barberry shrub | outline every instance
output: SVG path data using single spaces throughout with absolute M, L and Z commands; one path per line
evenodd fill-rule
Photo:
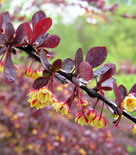
M 124 85 L 117 86 L 116 79 L 112 77 L 116 72 L 116 65 L 112 63 L 103 64 L 106 59 L 108 52 L 106 47 L 94 47 L 88 50 L 87 54 L 84 56 L 81 48 L 78 48 L 75 54 L 75 58 L 67 58 L 64 60 L 58 59 L 50 63 L 50 60 L 55 57 L 55 53 L 49 51 L 50 48 L 54 48 L 58 46 L 61 38 L 57 35 L 50 35 L 48 31 L 52 25 L 52 19 L 46 16 L 46 15 L 42 10 L 38 10 L 32 17 L 31 21 L 20 24 L 16 30 L 13 25 L 12 21 L 8 12 L 0 13 L 0 54 L 1 58 L 0 63 L 0 72 L 5 74 L 5 75 L 10 82 L 15 81 L 16 77 L 16 72 L 20 71 L 17 66 L 13 63 L 12 58 L 13 56 L 16 57 L 17 53 L 24 52 L 28 54 L 32 59 L 32 63 L 26 67 L 24 74 L 29 78 L 33 78 L 33 89 L 28 94 L 28 102 L 30 103 L 30 107 L 39 110 L 43 108 L 50 107 L 56 111 L 61 113 L 66 116 L 69 116 L 72 112 L 73 106 L 76 106 L 77 111 L 75 114 L 75 122 L 81 125 L 89 125 L 94 126 L 98 128 L 104 128 L 106 125 L 106 120 L 103 115 L 104 105 L 116 118 L 114 122 L 116 127 L 117 127 L 123 115 L 135 123 L 136 119 L 130 112 L 135 111 L 136 107 L 136 99 L 135 95 L 136 91 L 136 84 L 134 84 L 128 94 Z M 58 84 L 70 86 L 71 88 L 71 92 L 69 96 L 65 100 L 61 100 L 56 97 L 57 89 Z M 114 103 L 104 96 L 106 91 L 111 91 L 113 90 L 116 98 Z M 88 102 L 85 98 L 85 91 L 90 98 L 94 98 L 93 102 Z M 34 71 L 33 68 L 34 64 L 36 61 L 39 63 L 38 67 Z M 98 104 L 102 104 L 101 106 L 101 110 L 98 114 L 97 109 Z M 95 81 L 95 85 L 92 89 L 90 85 L 92 81 Z M 133 132 L 135 133 L 135 129 L 133 125 Z

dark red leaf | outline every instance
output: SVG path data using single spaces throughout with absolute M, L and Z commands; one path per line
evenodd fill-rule
M 28 22 L 26 22 L 22 25 L 24 26 L 24 30 L 27 36 L 30 43 L 33 41 L 31 41 L 32 39 L 32 33 L 33 33 L 31 28 Z
M 4 34 L 0 34 L 0 44 L 6 44 L 7 42 L 7 38 Z
M 102 86 L 101 89 L 105 91 L 109 91 L 113 89 L 112 88 L 107 86 Z
M 46 50 L 41 49 L 40 54 L 40 58 L 42 65 L 44 68 L 44 69 L 49 70 L 50 66 L 50 64 L 47 58 L 46 54 Z
M 121 84 L 118 88 L 122 98 L 124 100 L 127 95 L 127 91 L 126 88 L 122 85 Z
M 39 89 L 43 87 L 48 84 L 49 79 L 44 77 L 39 77 L 41 78 L 37 78 L 33 83 L 33 88 L 35 89 Z
M 57 35 L 49 35 L 42 46 L 43 47 L 49 48 L 53 48 L 57 47 L 60 41 L 60 37 Z
M 113 81 L 115 81 L 115 79 L 113 78 L 111 78 L 107 80 L 102 83 L 102 87 L 111 87 L 109 88 L 113 89 Z
M 107 71 L 111 68 L 107 66 L 103 66 L 103 67 L 98 69 L 93 72 L 93 78 L 95 78 L 102 75 L 107 72 Z
M 112 70 L 112 74 L 113 76 L 116 72 L 116 67 L 115 63 L 107 63 L 109 64 L 104 64 L 104 66 L 110 67 Z
M 75 63 L 74 62 L 71 58 L 68 58 L 64 60 L 62 64 L 62 70 L 63 70 L 68 73 L 70 73 L 73 68 Z
M 10 17 L 9 12 L 4 12 L 3 15 L 3 21 L 2 28 L 5 29 L 7 24 L 10 22 L 11 22 L 11 18 Z
M 25 35 L 24 26 L 23 24 L 20 24 L 17 29 L 15 33 L 15 37 L 13 41 L 13 44 L 16 44 L 21 42 Z
M 35 25 L 35 28 L 33 32 L 33 36 L 32 43 L 40 36 L 47 32 L 50 27 L 51 27 L 52 23 L 52 19 L 50 18 L 46 18 L 41 20 Z
M 123 100 L 121 96 L 120 92 L 117 86 L 116 81 L 113 81 L 113 84 L 114 92 L 117 102 L 119 105 L 120 107 Z
M 77 74 L 79 67 L 80 63 L 83 61 L 83 53 L 81 48 L 79 48 L 76 53 L 75 56 L 75 64 L 76 70 L 75 68 Z
M 136 93 L 136 84 L 134 84 L 130 90 L 129 93 Z
M 4 54 L 6 51 L 6 47 L 5 46 L 1 46 L 0 49 L 0 56 Z
M 53 62 L 52 67 L 51 71 L 52 69 L 52 72 L 56 72 L 60 70 L 62 66 L 62 60 L 61 59 L 57 59 L 57 60 Z
M 6 36 L 8 40 L 9 43 L 13 38 L 15 31 L 13 25 L 10 23 L 9 23 L 6 25 L 5 34 L 6 32 Z
M 2 29 L 3 19 L 4 21 L 3 14 L 4 13 L 1 13 L 0 16 L 0 30 Z
M 4 68 L 4 72 L 9 81 L 14 81 L 16 77 L 16 70 L 12 61 L 11 57 L 11 53 L 9 51 L 5 59 Z
M 111 78 L 112 74 L 112 69 L 110 68 L 107 72 L 100 76 L 100 78 L 99 82 L 102 83 L 110 78 Z
M 37 11 L 32 17 L 32 24 L 34 30 L 36 24 L 41 20 L 45 18 L 46 18 L 46 14 L 41 10 Z
M 92 67 L 93 68 L 94 68 L 102 64 L 105 60 L 107 56 L 107 51 L 106 47 L 93 47 L 95 48 L 91 48 L 88 52 L 86 56 L 85 62 L 86 60 Z
M 93 73 L 92 68 L 91 66 L 88 62 L 84 61 L 80 63 L 82 64 L 79 65 L 79 76 L 85 80 L 87 81 L 91 80 L 92 76 L 92 71 Z

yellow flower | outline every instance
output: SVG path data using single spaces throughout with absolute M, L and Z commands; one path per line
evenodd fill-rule
M 0 0 L 0 3 L 3 4 L 5 3 L 5 0 Z
M 126 97 L 122 103 L 122 108 L 123 108 L 128 111 L 130 112 L 134 112 L 132 111 L 136 110 L 136 97 L 132 94 L 130 94 L 127 96 Z
M 97 116 L 91 123 L 92 126 L 96 126 L 98 128 L 104 128 L 106 125 L 106 120 L 102 117 Z
M 93 110 L 88 110 L 87 117 L 88 121 L 90 122 L 94 119 L 96 118 L 97 113 Z
M 136 135 L 136 125 L 135 123 L 132 127 L 132 130 L 135 135 Z
M 35 80 L 40 77 L 42 77 L 42 71 L 38 70 L 35 70 L 32 74 L 32 78 Z
M 25 74 L 27 77 L 31 77 L 33 72 L 31 68 L 26 68 L 25 73 Z
M 53 104 L 53 102 L 55 99 L 55 98 L 51 92 L 45 87 L 42 88 L 38 90 L 33 90 L 28 94 L 29 98 L 28 101 L 30 104 L 30 106 L 31 108 L 36 107 L 37 111 L 38 110 L 45 107 L 46 106 L 51 105 L 49 104 Z
M 78 114 L 75 119 L 75 122 L 79 122 L 77 123 L 83 126 L 84 125 L 88 125 L 88 121 L 86 116 L 83 114 Z

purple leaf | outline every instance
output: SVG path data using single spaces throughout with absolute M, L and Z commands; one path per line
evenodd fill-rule
M 0 34 L 0 44 L 6 44 L 7 42 L 7 38 L 4 34 Z
M 9 81 L 14 81 L 16 77 L 16 70 L 12 61 L 11 57 L 11 53 L 9 51 L 5 59 L 4 68 L 4 72 Z
M 2 29 L 3 19 L 4 21 L 3 14 L 4 13 L 1 13 L 0 16 L 0 30 Z
M 41 10 L 37 11 L 32 17 L 32 24 L 34 30 L 36 24 L 41 20 L 45 18 L 46 18 L 46 14 Z
M 46 50 L 41 49 L 40 53 L 40 57 L 41 63 L 45 70 L 49 70 L 50 66 L 50 64 L 47 58 L 46 54 Z
M 107 80 L 102 83 L 102 87 L 111 87 L 109 88 L 113 89 L 113 81 L 115 81 L 115 79 L 113 78 L 111 78 Z
M 107 72 L 107 71 L 111 68 L 107 66 L 103 66 L 103 67 L 98 69 L 93 72 L 93 78 L 95 78 L 102 75 Z
M 60 37 L 57 35 L 49 35 L 42 46 L 43 47 L 49 48 L 53 48 L 57 47 L 60 41 Z
M 31 43 L 32 37 L 32 30 L 28 22 L 26 22 L 22 25 L 24 25 L 24 30 L 27 36 L 30 43 Z
M 83 55 L 82 50 L 83 49 L 79 48 L 76 53 L 75 56 L 75 61 L 76 73 L 78 72 L 79 66 L 80 64 L 83 60 Z
M 39 89 L 43 87 L 48 84 L 49 80 L 49 78 L 41 77 L 39 78 L 37 78 L 33 83 L 33 88 L 35 89 Z
M 91 80 L 92 76 L 92 71 L 93 73 L 91 65 L 87 62 L 84 61 L 80 63 L 82 64 L 79 65 L 79 76 L 85 80 L 87 81 Z
M 35 28 L 33 32 L 32 44 L 38 37 L 39 37 L 48 31 L 52 24 L 52 19 L 50 18 L 45 18 L 41 20 L 35 25 Z
M 15 37 L 13 41 L 13 45 L 14 44 L 20 43 L 25 36 L 25 33 L 23 24 L 20 24 L 17 29 L 15 33 Z
M 71 58 L 68 58 L 64 60 L 62 64 L 62 70 L 63 70 L 68 73 L 70 73 L 73 68 L 75 63 L 74 62 Z
M 86 60 L 92 67 L 93 68 L 94 68 L 102 64 L 105 60 L 107 56 L 107 51 L 106 47 L 93 47 L 95 48 L 91 48 L 88 52 L 86 56 L 85 62 Z
M 4 54 L 6 51 L 6 47 L 5 46 L 1 46 L 0 49 L 0 56 Z
M 111 78 L 112 74 L 112 69 L 110 68 L 107 72 L 100 76 L 100 78 L 99 82 L 102 83 L 110 78 Z
M 119 105 L 120 107 L 122 102 L 123 101 L 119 90 L 117 86 L 116 81 L 113 81 L 113 84 L 114 92 L 117 102 Z
M 121 84 L 118 88 L 122 98 L 124 100 L 127 95 L 127 91 L 126 88 L 122 85 Z
M 3 15 L 3 23 L 2 28 L 5 29 L 7 24 L 10 22 L 11 22 L 11 18 L 10 17 L 9 12 L 4 12 Z
M 57 59 L 57 60 L 53 62 L 51 70 L 53 71 L 51 72 L 56 72 L 60 70 L 62 66 L 62 60 L 61 59 Z
M 8 40 L 9 43 L 13 38 L 15 31 L 13 25 L 10 23 L 9 22 L 6 26 L 5 32 Z
M 130 90 L 129 93 L 136 93 L 136 84 L 134 84 Z
M 113 76 L 116 72 L 116 67 L 115 63 L 107 63 L 109 64 L 104 64 L 104 66 L 110 67 L 112 70 L 112 74 Z

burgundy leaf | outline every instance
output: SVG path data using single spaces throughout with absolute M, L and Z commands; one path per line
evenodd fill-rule
M 6 26 L 5 32 L 8 40 L 9 43 L 13 38 L 15 31 L 13 25 L 10 23 L 9 22 Z
M 61 59 L 57 59 L 57 60 L 53 62 L 52 67 L 51 71 L 52 69 L 52 72 L 56 72 L 60 70 L 62 66 L 62 60 Z
M 9 12 L 4 12 L 3 15 L 3 23 L 2 28 L 5 29 L 7 24 L 10 22 L 11 22 L 11 18 L 10 17 Z
M 46 18 L 41 20 L 35 25 L 35 28 L 33 32 L 32 44 L 39 36 L 40 36 L 44 34 L 46 32 L 47 32 L 50 27 L 51 27 L 52 23 L 52 19 L 50 18 Z
M 40 58 L 42 65 L 44 68 L 44 69 L 49 70 L 50 66 L 49 62 L 46 55 L 46 50 L 41 49 L 40 54 Z
M 86 61 L 94 68 L 102 64 L 105 60 L 107 56 L 107 51 L 106 47 L 93 47 L 95 48 L 91 48 L 88 52 L 86 56 L 85 62 Z
M 120 92 L 117 86 L 116 81 L 113 81 L 113 84 L 114 92 L 117 102 L 119 105 L 120 107 L 123 100 L 121 96 Z
M 107 72 L 100 76 L 100 80 L 98 81 L 101 83 L 107 80 L 112 77 L 112 69 L 110 68 Z
M 24 26 L 23 24 L 20 24 L 17 29 L 15 33 L 15 37 L 13 41 L 13 44 L 16 44 L 21 42 L 25 35 Z
M 49 79 L 44 77 L 39 77 L 41 78 L 37 78 L 33 83 L 33 88 L 35 89 L 39 89 L 43 87 L 48 84 Z
M 98 69 L 93 72 L 93 78 L 95 78 L 102 75 L 107 72 L 107 71 L 111 68 L 107 66 L 103 66 L 103 67 Z
M 0 44 L 6 44 L 7 42 L 7 38 L 4 34 L 0 34 Z
M 113 89 L 112 88 L 107 86 L 102 86 L 101 89 L 105 91 L 109 91 Z
M 115 81 L 115 79 L 114 78 L 110 78 L 102 83 L 102 87 L 111 87 L 109 88 L 113 89 L 113 81 Z
M 78 72 L 79 66 L 83 60 L 83 55 L 82 50 L 83 49 L 79 48 L 76 53 L 75 56 L 75 61 L 76 73 Z
M 74 62 L 71 58 L 68 58 L 64 60 L 62 64 L 62 70 L 63 70 L 68 73 L 70 73 L 73 68 L 75 63 Z
M 134 84 L 130 90 L 129 93 L 136 93 L 136 84 Z
M 32 33 L 33 33 L 31 28 L 28 22 L 26 22 L 22 25 L 24 26 L 24 30 L 28 38 L 28 39 L 30 42 L 31 44 L 32 37 Z
M 127 95 L 127 91 L 126 88 L 122 85 L 121 84 L 118 88 L 122 98 L 124 100 Z
M 79 65 L 79 76 L 85 80 L 87 81 L 91 80 L 92 76 L 92 71 L 93 73 L 92 68 L 91 66 L 88 62 L 84 61 L 80 63 L 82 64 Z
M 2 29 L 3 19 L 4 21 L 3 14 L 4 13 L 1 13 L 0 16 L 0 30 Z
M 112 74 L 113 76 L 116 72 L 116 67 L 115 63 L 107 63 L 109 64 L 104 64 L 104 66 L 110 67 L 112 70 Z
M 34 30 L 36 24 L 41 20 L 45 18 L 46 18 L 46 14 L 41 10 L 37 11 L 32 17 L 32 24 Z
M 4 68 L 4 72 L 9 81 L 14 81 L 16 77 L 16 70 L 12 61 L 11 57 L 11 53 L 9 51 L 5 59 Z
M 42 46 L 43 47 L 49 48 L 53 48 L 57 47 L 60 41 L 60 37 L 57 35 L 51 35 L 47 37 L 47 38 Z
M 6 51 L 6 47 L 5 46 L 1 46 L 0 49 L 0 56 L 4 54 Z

